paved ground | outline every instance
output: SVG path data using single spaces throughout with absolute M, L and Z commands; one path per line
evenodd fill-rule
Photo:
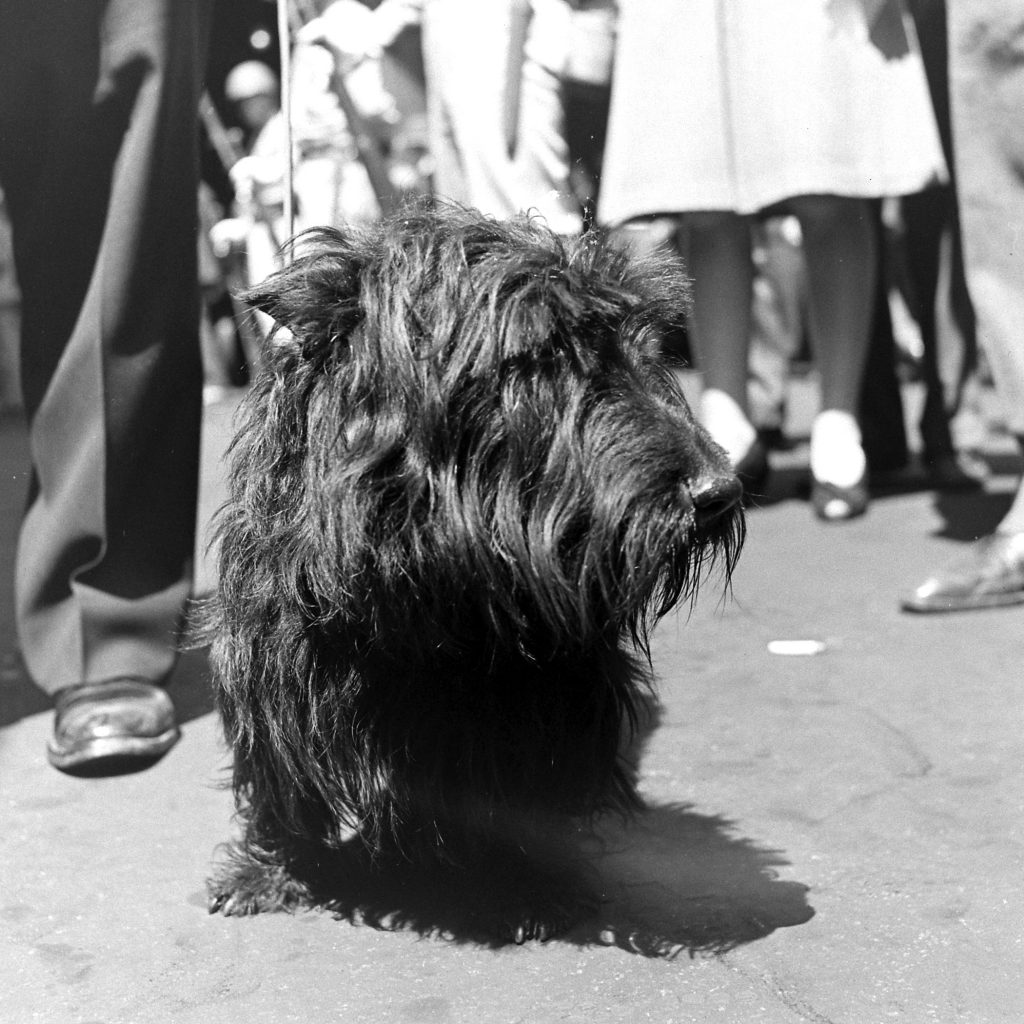
M 221 787 L 226 763 L 200 657 L 187 659 L 172 686 L 184 719 L 184 739 L 158 766 L 144 773 L 100 780 L 69 779 L 46 766 L 43 752 L 50 716 L 17 667 L 6 586 L 0 617 L 0 1020 L 26 1024 L 266 1024 L 338 1022 L 671 1024 L 1007 1022 L 1024 1020 L 1024 954 L 1021 887 L 1024 800 L 1021 698 L 1024 609 L 932 618 L 900 615 L 895 595 L 994 524 L 1007 502 L 1016 466 L 1004 441 L 992 436 L 984 448 L 997 472 L 984 494 L 953 498 L 913 489 L 878 499 L 860 522 L 828 526 L 815 522 L 798 491 L 807 456 L 802 448 L 779 460 L 769 504 L 751 513 L 748 543 L 728 601 L 709 588 L 695 611 L 664 621 L 655 638 L 654 658 L 663 702 L 662 720 L 646 740 L 641 786 L 651 808 L 630 832 L 608 824 L 597 862 L 607 900 L 598 917 L 548 945 L 494 949 L 474 941 L 458 919 L 420 914 L 416 926 L 387 930 L 311 914 L 224 920 L 205 913 L 202 883 L 215 845 L 230 835 L 230 797 Z M 14 524 L 25 484 L 23 435 L 9 420 L 0 427 L 0 573 L 9 574 Z M 203 522 L 220 492 L 219 464 L 230 410 L 225 404 L 209 410 Z M 766 650 L 772 639 L 817 639 L 827 646 L 817 657 L 782 657 Z

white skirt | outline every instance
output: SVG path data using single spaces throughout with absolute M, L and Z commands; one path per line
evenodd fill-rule
M 600 221 L 613 225 L 640 216 L 698 210 L 731 210 L 750 214 L 797 195 L 822 194 L 869 198 L 910 193 L 947 176 L 916 35 L 900 0 L 621 0 L 608 132 L 598 211 Z

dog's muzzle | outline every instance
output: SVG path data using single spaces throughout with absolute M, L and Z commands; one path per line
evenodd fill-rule
M 738 477 L 731 474 L 719 475 L 708 474 L 689 481 L 688 486 L 689 496 L 693 506 L 697 528 L 705 531 L 719 522 L 739 504 L 743 495 L 743 487 Z

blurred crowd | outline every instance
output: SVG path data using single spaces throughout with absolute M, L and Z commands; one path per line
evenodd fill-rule
M 239 63 L 217 84 L 220 110 L 204 95 L 202 125 L 208 150 L 216 154 L 231 188 L 200 185 L 201 343 L 207 401 L 244 382 L 257 365 L 263 325 L 239 306 L 238 293 L 274 270 L 286 238 L 307 226 L 366 223 L 415 194 L 440 194 L 501 217 L 530 209 L 566 236 L 596 227 L 639 249 L 669 248 L 685 259 L 694 280 L 694 313 L 686 337 L 674 341 L 703 377 L 702 421 L 732 457 L 751 494 L 765 490 L 771 448 L 786 447 L 786 382 L 794 364 L 815 363 L 821 383 L 821 409 L 810 438 L 814 509 L 823 520 L 853 517 L 867 508 L 869 478 L 904 470 L 910 458 L 896 374 L 913 374 L 925 383 L 919 459 L 937 487 L 976 487 L 984 467 L 956 449 L 951 424 L 978 363 L 969 305 L 959 271 L 952 188 L 944 5 L 938 0 L 791 0 L 782 7 L 749 2 L 673 5 L 644 0 L 334 0 L 293 4 L 288 113 L 282 110 L 278 59 L 267 52 Z M 7 241 L 0 234 L 0 405 L 16 405 L 17 299 Z M 294 213 L 286 223 L 284 195 L 290 145 Z
M 1024 279 L 1017 264 L 1024 210 L 1024 15 L 1008 0 L 292 0 L 284 60 L 262 49 L 201 90 L 210 8 L 205 0 L 111 0 L 95 6 L 16 0 L 0 60 L 9 85 L 0 104 L 0 180 L 7 202 L 0 224 L 0 409 L 24 405 L 32 432 L 36 482 L 20 548 L 50 552 L 19 560 L 19 629 L 31 671 L 51 693 L 65 693 L 94 677 L 161 679 L 175 656 L 167 651 L 137 667 L 138 651 L 160 649 L 189 585 L 199 418 L 191 282 L 193 254 L 198 264 L 201 371 L 208 402 L 257 370 L 264 327 L 241 305 L 240 292 L 274 270 L 289 235 L 311 225 L 359 225 L 395 209 L 411 195 L 439 195 L 502 218 L 528 209 L 565 237 L 594 229 L 637 251 L 664 250 L 685 260 L 692 282 L 692 315 L 683 335 L 665 341 L 701 375 L 700 420 L 730 457 L 753 502 L 765 491 L 773 449 L 787 446 L 787 382 L 795 364 L 814 362 L 821 400 L 809 436 L 810 506 L 824 523 L 853 519 L 868 510 L 872 484 L 909 466 L 912 448 L 936 488 L 981 487 L 982 463 L 957 448 L 956 417 L 980 371 L 989 374 L 1005 405 L 1005 427 L 1024 447 Z M 909 611 L 944 611 L 1024 602 L 1024 488 L 994 533 L 901 599 Z M 925 390 L 918 439 L 908 443 L 899 385 L 911 373 Z M 187 143 L 198 105 L 203 145 L 221 169 L 191 197 L 199 160 Z M 69 659 L 48 641 L 66 610 Z M 175 546 L 149 547 L 173 510 Z M 135 612 L 157 625 L 128 629 L 130 644 L 114 643 Z M 198 251 L 185 229 L 198 205 Z M 124 526 L 107 522 L 123 497 Z M 90 660 L 91 638 L 112 655 Z
M 295 29 L 291 108 L 298 227 L 373 218 L 407 192 L 432 192 L 504 217 L 528 208 L 566 236 L 595 228 L 636 249 L 667 248 L 684 258 L 693 280 L 693 311 L 682 345 L 703 380 L 700 419 L 727 452 L 753 498 L 765 491 L 772 448 L 786 447 L 786 383 L 795 361 L 813 361 L 820 384 L 820 407 L 809 436 L 811 507 L 824 522 L 854 518 L 868 509 L 870 484 L 907 469 L 913 446 L 930 484 L 947 490 L 980 487 L 984 463 L 959 449 L 951 426 L 979 369 L 974 318 L 964 276 L 954 183 L 946 6 L 941 0 L 788 0 L 768 6 L 755 0 L 710 0 L 684 5 L 645 0 L 385 0 L 375 5 L 335 0 Z M 235 217 L 231 244 L 246 248 L 250 278 L 271 266 L 258 212 L 280 210 L 281 132 L 269 121 L 231 172 L 248 229 Z M 399 37 L 415 32 L 423 69 L 423 116 L 389 102 L 380 63 Z M 917 437 L 908 442 L 899 385 L 909 373 L 922 382 L 925 394 Z M 264 67 L 262 93 L 276 99 L 278 85 Z M 215 247 L 222 253 L 229 233 L 223 222 L 214 229 Z M 258 65 L 244 65 L 231 75 L 249 74 L 255 92 Z M 231 81 L 227 92 L 238 103 L 251 103 Z M 998 377 L 1020 372 L 1013 360 Z
M 693 310 L 683 338 L 673 340 L 701 376 L 700 420 L 727 452 L 753 501 L 766 490 L 772 448 L 787 447 L 787 382 L 795 364 L 812 362 L 820 385 L 820 405 L 809 434 L 810 505 L 823 522 L 853 519 L 868 510 L 871 486 L 913 468 L 937 489 L 980 488 L 986 464 L 958 445 L 954 424 L 980 374 L 992 373 L 1008 405 L 1009 430 L 1024 437 L 1021 341 L 1004 337 L 1006 313 L 979 316 L 988 359 L 979 355 L 976 303 L 1005 307 L 1004 296 L 977 292 L 996 272 L 991 210 L 976 201 L 992 188 L 1010 188 L 994 157 L 1003 70 L 991 55 L 1018 37 L 1004 3 L 966 5 L 934 0 L 706 0 L 681 5 L 651 0 L 337 0 L 308 6 L 293 30 L 290 113 L 296 214 L 293 226 L 280 223 L 284 144 L 278 82 L 269 67 L 250 61 L 232 70 L 225 88 L 246 132 L 245 155 L 230 168 L 236 190 L 232 215 L 209 233 L 219 260 L 244 251 L 249 281 L 270 271 L 282 234 L 317 223 L 356 223 L 380 215 L 412 193 L 434 193 L 503 217 L 528 209 L 565 236 L 596 229 L 639 251 L 664 248 L 684 259 L 693 280 Z M 383 65 L 399 40 L 414 36 L 423 103 L 399 105 L 388 91 Z M 900 384 L 910 375 L 924 388 L 917 436 L 908 440 Z M 997 557 L 1004 578 L 1009 557 L 1013 590 L 1021 583 L 1019 543 Z M 928 611 L 932 588 L 950 582 L 933 580 L 904 606 Z M 1004 524 L 1012 535 L 1024 528 L 1019 509 Z M 964 119 L 956 154 L 953 147 L 953 117 Z

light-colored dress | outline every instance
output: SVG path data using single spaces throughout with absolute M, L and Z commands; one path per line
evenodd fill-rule
M 911 193 L 947 175 L 914 28 L 900 0 L 621 0 L 607 143 L 598 212 L 600 221 L 614 225 L 639 216 L 695 210 L 757 211 L 792 196 L 814 194 L 873 197 Z

